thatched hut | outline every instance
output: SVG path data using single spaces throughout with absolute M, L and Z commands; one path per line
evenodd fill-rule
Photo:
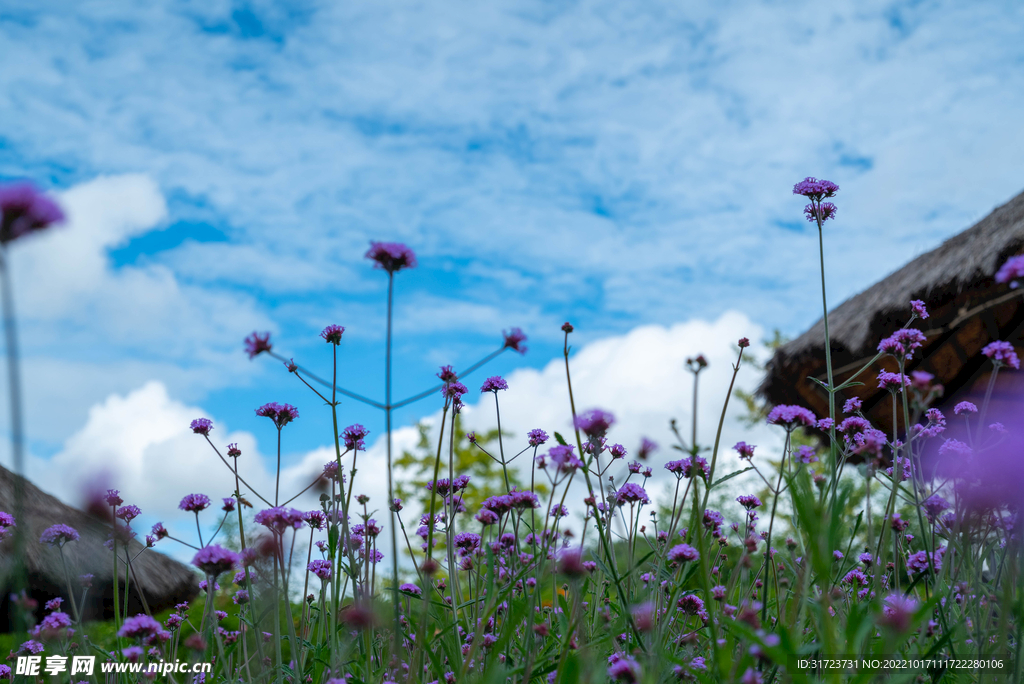
M 1007 258 L 1024 251 L 1024 192 L 963 232 L 951 238 L 828 312 L 835 383 L 841 384 L 876 355 L 878 342 L 905 324 L 910 314 L 909 301 L 919 299 L 926 303 L 931 317 L 914 323 L 927 337 L 926 347 L 916 354 L 907 371 L 928 371 L 945 387 L 943 404 L 970 398 L 980 405 L 992 366 L 980 352 L 990 341 L 1009 341 L 1021 352 L 1024 323 L 1024 287 L 1017 289 L 994 282 L 994 275 Z M 814 410 L 819 416 L 828 415 L 827 393 L 809 378 L 826 379 L 823 319 L 800 336 L 777 349 L 758 393 L 772 404 L 799 404 Z M 837 411 L 848 397 L 861 397 L 865 412 L 875 425 L 889 433 L 892 428 L 892 406 L 889 391 L 877 389 L 874 378 L 881 369 L 896 371 L 895 362 L 889 356 L 878 361 L 857 380 L 865 384 L 849 388 L 838 398 Z M 1019 399 L 1024 389 L 1024 374 L 1011 372 L 998 375 L 991 406 Z
M 94 576 L 84 606 L 79 606 L 87 620 L 113 617 L 113 592 L 114 570 L 113 554 L 104 546 L 112 527 L 101 519 L 67 505 L 23 479 L 25 513 L 17 523 L 24 533 L 30 597 L 37 601 L 40 612 L 46 600 L 59 596 L 67 599 L 67 586 L 59 549 L 38 542 L 43 531 L 55 524 L 67 524 L 80 533 L 80 540 L 68 543 L 63 549 L 72 584 L 80 601 L 81 593 L 77 578 L 87 573 Z M 151 611 L 160 611 L 183 601 L 189 601 L 197 595 L 199 577 L 192 569 L 152 549 L 140 554 L 144 546 L 134 539 L 130 545 L 133 572 L 126 583 L 123 563 L 118 572 L 121 601 L 127 586 L 130 615 L 143 611 L 143 597 Z M 10 471 L 0 466 L 0 510 L 14 513 L 15 488 L 18 478 Z M 12 560 L 13 540 L 10 535 L 0 544 L 0 585 L 7 576 Z M 0 606 L 0 631 L 8 631 L 11 612 L 9 587 L 2 587 Z

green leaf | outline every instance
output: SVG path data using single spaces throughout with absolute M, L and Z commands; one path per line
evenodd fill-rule
M 568 444 L 563 437 L 559 432 L 555 431 L 554 436 L 556 440 L 560 445 L 564 446 L 568 446 Z
M 733 472 L 721 478 L 709 486 L 711 490 L 718 486 L 724 482 L 737 476 L 747 472 L 753 469 L 752 466 L 744 469 Z

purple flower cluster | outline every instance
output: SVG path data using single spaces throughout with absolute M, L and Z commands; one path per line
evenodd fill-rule
M 303 513 L 293 508 L 286 508 L 282 506 L 263 510 L 257 513 L 254 518 L 255 522 L 266 527 L 276 534 L 281 535 L 288 529 L 299 529 L 304 524 Z
M 346 449 L 351 450 L 365 450 L 364 438 L 368 435 L 369 431 L 365 427 L 360 424 L 354 424 L 344 429 L 341 436 L 344 442 Z
M 812 427 L 816 425 L 817 419 L 813 412 L 803 407 L 792 405 L 779 405 L 771 409 L 766 419 L 766 423 L 780 425 L 784 427 L 788 430 L 792 430 L 799 426 Z
M 8 185 L 0 186 L 0 243 L 6 243 L 35 231 L 39 231 L 64 220 L 64 214 L 58 205 L 40 192 L 31 183 L 16 183 Z
M 209 576 L 216 576 L 233 569 L 240 559 L 239 554 L 215 544 L 211 544 L 197 551 L 191 563 Z
M 541 446 L 547 442 L 549 438 L 548 434 L 543 429 L 535 429 L 528 432 L 528 442 L 530 446 L 535 447 Z
M 527 337 L 520 328 L 515 327 L 508 331 L 503 331 L 503 349 L 508 348 L 521 354 L 525 354 L 528 348 L 521 343 L 526 341 Z
M 754 454 L 755 445 L 750 445 L 742 441 L 735 444 L 733 448 L 739 455 L 740 459 L 751 459 Z
M 392 243 L 371 241 L 371 246 L 364 257 L 375 261 L 374 268 L 382 269 L 392 274 L 406 268 L 413 268 L 417 266 L 416 257 L 410 248 L 401 243 Z
M 191 422 L 190 427 L 194 434 L 198 434 L 208 436 L 213 427 L 211 419 L 206 418 L 198 418 Z
M 626 503 L 638 503 L 649 504 L 650 500 L 644 488 L 637 484 L 633 483 L 624 483 L 614 494 L 614 498 L 619 504 Z
M 55 524 L 46 529 L 42 534 L 40 538 L 40 543 L 62 547 L 67 542 L 79 540 L 80 536 L 77 530 L 65 524 Z
M 210 498 L 204 494 L 189 494 L 184 497 L 179 504 L 179 509 L 185 511 L 197 513 L 207 508 L 210 504 Z
M 297 408 L 289 404 L 280 404 L 276 402 L 270 402 L 259 407 L 256 411 L 257 416 L 270 418 L 279 430 L 286 425 L 299 417 L 299 413 Z
M 343 334 L 346 329 L 342 326 L 332 324 L 324 328 L 320 335 L 329 344 L 339 345 Z
M 673 563 L 688 562 L 692 562 L 699 559 L 699 553 L 696 549 L 689 545 L 684 543 L 675 546 L 670 549 L 667 555 L 668 560 Z
M 1011 283 L 1011 287 L 1016 287 L 1015 281 L 1020 278 L 1024 277 L 1024 254 L 1011 257 L 1003 264 L 995 274 L 994 278 L 997 283 Z
M 330 581 L 332 576 L 332 563 L 330 560 L 316 559 L 307 564 L 307 570 L 315 575 L 325 582 Z
M 823 199 L 834 197 L 839 188 L 836 184 L 823 179 L 821 180 L 812 177 L 808 177 L 794 185 L 793 194 L 805 196 L 813 201 L 819 201 Z
M 880 371 L 877 377 L 879 389 L 886 389 L 894 393 L 901 392 L 903 388 L 910 385 L 910 379 L 904 374 L 885 371 Z
M 1006 365 L 1014 369 L 1020 369 L 1020 364 L 1019 359 L 1012 344 L 1005 341 L 994 341 L 985 346 L 982 350 L 982 354 L 991 359 L 995 365 Z
M 245 350 L 251 360 L 258 355 L 265 352 L 271 352 L 272 348 L 270 341 L 270 333 L 268 332 L 261 334 L 255 331 L 244 339 Z
M 575 427 L 583 432 L 592 440 L 597 440 L 604 437 L 610 427 L 614 424 L 615 420 L 614 416 L 610 413 L 599 409 L 592 409 L 577 416 L 575 422 Z
M 881 353 L 886 353 L 898 358 L 911 359 L 915 351 L 923 346 L 927 339 L 921 331 L 914 328 L 902 328 L 880 342 L 877 349 Z
M 507 382 L 499 376 L 492 376 L 485 380 L 480 389 L 481 393 L 486 392 L 496 392 L 500 390 L 507 390 L 508 388 Z

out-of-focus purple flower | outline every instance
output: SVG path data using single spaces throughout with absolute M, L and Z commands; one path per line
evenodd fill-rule
M 1019 359 L 1012 344 L 1005 341 L 994 341 L 986 345 L 982 350 L 982 354 L 989 358 L 997 365 L 1006 365 L 1015 369 L 1020 369 L 1020 364 Z
M 151 532 L 151 536 L 153 536 L 155 540 L 161 540 L 169 536 L 168 532 L 162 524 L 161 522 L 158 522 L 153 525 Z
M 484 526 L 496 524 L 499 520 L 499 515 L 490 509 L 483 508 L 473 517 Z
M 569 473 L 573 472 L 578 468 L 583 467 L 583 463 L 576 456 L 574 452 L 574 446 L 570 445 L 555 445 L 549 451 L 545 458 L 554 464 L 558 472 L 565 473 Z M 544 467 L 542 461 L 545 457 L 538 457 L 538 467 Z
M 862 402 L 860 398 L 854 397 L 845 401 L 843 408 L 843 413 L 848 414 L 854 413 L 860 410 L 862 406 Z
M 342 326 L 332 324 L 324 328 L 320 335 L 327 343 L 339 345 L 343 334 L 346 329 Z
M 197 552 L 191 563 L 208 575 L 216 576 L 225 572 L 231 571 L 239 560 L 239 554 L 215 544 L 210 544 Z
M 460 401 L 462 395 L 464 395 L 468 390 L 465 385 L 457 381 L 453 381 L 445 384 L 441 391 L 442 395 L 456 402 Z
M 302 512 L 292 508 L 286 508 L 281 506 L 262 510 L 255 515 L 254 520 L 257 524 L 263 525 L 276 534 L 283 534 L 286 529 L 299 529 L 302 525 L 304 521 Z
M 750 445 L 742 441 L 735 444 L 733 448 L 739 455 L 740 459 L 751 459 L 754 454 L 755 445 Z
M 904 387 L 909 386 L 910 382 L 909 378 L 904 374 L 885 371 L 880 371 L 877 377 L 879 389 L 886 389 L 892 392 L 900 392 Z
M 823 223 L 828 220 L 833 219 L 837 213 L 837 209 L 836 205 L 830 202 L 824 202 L 819 205 L 811 204 L 806 205 L 804 209 L 804 214 L 808 221 L 813 222 L 819 222 Z
M 144 614 L 139 614 L 133 617 L 125 619 L 120 630 L 117 633 L 119 637 L 144 639 L 153 637 L 163 631 L 163 627 L 160 622 L 149 616 Z
M 392 243 L 371 241 L 371 246 L 365 257 L 374 261 L 374 268 L 382 269 L 392 274 L 406 268 L 413 268 L 417 266 L 416 258 L 412 250 L 402 243 Z
M 1011 257 L 1004 263 L 996 273 L 994 278 L 996 283 L 1010 283 L 1012 288 L 1017 286 L 1016 279 L 1024 277 L 1024 254 Z
M 925 511 L 930 521 L 933 521 L 941 513 L 951 507 L 951 504 L 944 498 L 935 493 L 920 504 Z
M 939 454 L 943 456 L 948 456 L 953 455 L 961 457 L 968 457 L 973 455 L 973 449 L 968 445 L 958 440 L 950 438 L 945 440 L 939 449 Z
M 445 383 L 455 382 L 459 378 L 451 365 L 441 366 L 441 370 L 436 376 Z
M 913 597 L 897 592 L 883 598 L 883 612 L 878 620 L 878 624 L 888 627 L 900 634 L 909 630 L 912 618 L 918 606 L 917 602 Z
M 932 382 L 934 379 L 934 375 L 925 371 L 916 370 L 911 372 L 911 386 L 915 389 L 922 392 L 929 392 L 933 387 Z
M 270 402 L 259 407 L 256 411 L 257 416 L 270 418 L 279 430 L 286 425 L 299 417 L 299 413 L 297 408 L 287 403 L 282 405 L 277 402 Z
M 750 342 L 748 338 L 744 337 L 745 338 L 740 338 L 739 342 L 738 340 L 738 345 L 740 349 L 744 349 L 750 346 Z
M 65 524 L 55 524 L 46 529 L 42 534 L 40 538 L 40 543 L 45 544 L 53 545 L 61 547 L 68 542 L 79 540 L 80 536 L 77 530 Z
M 529 445 L 535 447 L 540 446 L 547 442 L 549 438 L 548 434 L 543 429 L 535 429 L 528 432 L 528 441 Z
M 585 576 L 589 572 L 583 563 L 583 550 L 580 548 L 568 548 L 562 550 L 558 555 L 557 572 L 573 578 L 577 578 Z
M 326 582 L 331 580 L 332 575 L 332 563 L 330 560 L 316 559 L 307 564 L 307 570 Z
M 752 668 L 748 668 L 740 679 L 740 684 L 763 684 L 763 678 L 760 672 Z
M 813 463 L 818 461 L 818 457 L 814 448 L 810 446 L 805 445 L 798 448 L 794 453 L 794 458 L 799 462 L 805 464 Z
M 809 410 L 803 407 L 792 405 L 779 405 L 771 409 L 766 419 L 766 423 L 784 426 L 787 430 L 791 430 L 799 426 L 812 427 L 816 424 L 817 420 L 816 416 Z
M 344 429 L 341 436 L 344 442 L 346 449 L 353 450 L 365 450 L 364 438 L 368 435 L 369 431 L 365 427 L 360 424 L 354 424 Z
M 526 341 L 527 337 L 520 328 L 515 327 L 508 331 L 503 331 L 503 348 L 509 348 L 521 354 L 525 354 L 528 348 L 521 343 Z
M 615 421 L 614 417 L 611 413 L 598 409 L 592 409 L 581 414 L 576 417 L 576 427 L 582 431 L 592 440 L 599 439 L 604 436 Z
M 20 655 L 33 655 L 41 653 L 44 649 L 44 644 L 34 640 L 29 640 L 21 644 L 17 652 Z
M 753 495 L 741 495 L 736 499 L 745 509 L 750 510 L 762 506 L 761 500 L 757 497 Z
M 625 656 L 610 665 L 607 672 L 610 679 L 616 682 L 623 682 L 627 684 L 637 684 L 641 679 L 642 673 L 639 663 L 633 658 L 629 656 Z
M 695 561 L 699 559 L 699 553 L 696 549 L 689 545 L 684 543 L 672 547 L 667 554 L 668 560 L 674 563 L 687 562 Z
M 211 419 L 205 418 L 199 418 L 192 421 L 190 427 L 194 434 L 198 434 L 208 436 L 210 431 L 213 427 Z
M 967 401 L 963 401 L 956 404 L 954 408 L 954 415 L 961 415 L 967 413 L 977 413 L 978 411 L 977 406 L 971 402 Z
M 184 497 L 179 504 L 179 509 L 185 511 L 197 513 L 205 509 L 210 505 L 210 498 L 204 494 L 189 494 Z
M 481 393 L 486 392 L 496 392 L 500 390 L 507 390 L 508 388 L 507 382 L 499 376 L 492 376 L 485 380 L 480 389 Z
M 238 448 L 237 443 L 230 443 L 227 448 L 227 456 L 234 458 L 240 457 L 242 453 L 240 449 Z
M 923 320 L 929 318 L 929 313 L 926 308 L 925 302 L 921 300 L 913 300 L 909 303 L 913 313 L 919 318 Z
M 929 570 L 928 555 L 926 551 L 919 551 L 912 554 L 907 558 L 906 566 L 908 574 L 912 575 L 925 572 Z M 942 570 L 942 561 L 945 550 L 945 546 L 932 553 L 932 563 L 936 573 Z
M 5 530 L 12 527 L 16 527 L 16 522 L 14 517 L 10 514 L 2 511 L 0 511 L 0 530 Z
M 640 460 L 645 460 L 654 452 L 659 448 L 658 444 L 649 439 L 644 437 L 641 442 L 640 448 L 638 449 L 637 456 Z
M 268 332 L 261 334 L 255 331 L 244 339 L 245 350 L 251 360 L 261 353 L 272 351 L 272 345 L 270 341 L 270 333 Z
M 65 217 L 59 206 L 29 183 L 23 182 L 0 186 L 0 242 L 6 243 L 32 232 L 42 230 L 56 223 L 62 222 Z

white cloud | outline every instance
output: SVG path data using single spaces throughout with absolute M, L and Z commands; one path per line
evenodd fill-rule
M 216 501 L 234 491 L 233 476 L 203 439 L 189 430 L 191 420 L 209 413 L 171 398 L 162 382 L 152 381 L 124 395 L 114 394 L 90 409 L 87 422 L 66 441 L 61 451 L 47 461 L 33 460 L 30 474 L 43 488 L 75 503 L 82 497 L 82 488 L 103 475 L 109 486 L 119 488 L 124 499 L 143 508 L 145 525 L 160 520 L 177 534 L 191 540 L 195 521 L 176 508 L 183 495 L 200 492 Z M 758 340 L 762 330 L 741 313 L 729 312 L 713 322 L 693 321 L 668 326 L 645 326 L 583 346 L 571 355 L 574 392 L 579 410 L 598 407 L 611 411 L 617 420 L 609 441 L 623 443 L 633 453 L 644 435 L 660 443 L 662 449 L 647 462 L 656 472 L 650 492 L 665 497 L 670 479 L 661 466 L 679 454 L 670 448 L 669 418 L 676 417 L 687 435 L 691 412 L 692 382 L 684 367 L 686 358 L 702 352 L 711 364 L 702 375 L 698 442 L 711 446 L 735 360 L 734 344 L 743 335 Z M 525 432 L 537 427 L 571 437 L 570 413 L 563 364 L 556 359 L 541 370 L 520 369 L 508 375 L 509 390 L 500 394 L 503 428 L 513 434 L 514 452 L 525 445 Z M 262 444 L 251 432 L 231 430 L 213 416 L 216 445 L 238 442 L 243 454 L 238 460 L 241 476 L 266 498 L 273 500 L 275 460 L 272 444 Z M 359 459 L 355 492 L 369 495 L 379 520 L 388 520 L 384 438 L 380 436 Z M 733 400 L 727 417 L 720 450 L 719 475 L 732 471 L 738 463 L 728 447 L 740 438 L 760 444 L 758 458 L 766 458 L 780 446 L 780 436 L 765 427 L 747 429 L 738 423 L 741 407 Z M 332 444 L 299 454 L 285 453 L 281 476 L 281 502 L 286 500 L 308 485 L 334 453 Z M 489 395 L 466 409 L 467 427 L 483 430 L 494 426 L 493 403 Z M 419 438 L 416 428 L 406 427 L 394 432 L 393 453 L 414 449 Z M 742 367 L 736 384 L 749 388 L 759 379 L 757 371 Z M 289 505 L 308 510 L 317 507 L 317 493 L 312 491 Z M 428 424 L 437 425 L 438 414 L 423 418 Z M 207 524 L 218 516 L 212 511 L 203 514 Z M 299 423 L 285 428 L 287 432 L 302 428 Z M 612 470 L 621 479 L 622 465 Z M 755 343 L 751 350 L 764 354 Z M 409 510 L 409 520 L 419 513 Z

